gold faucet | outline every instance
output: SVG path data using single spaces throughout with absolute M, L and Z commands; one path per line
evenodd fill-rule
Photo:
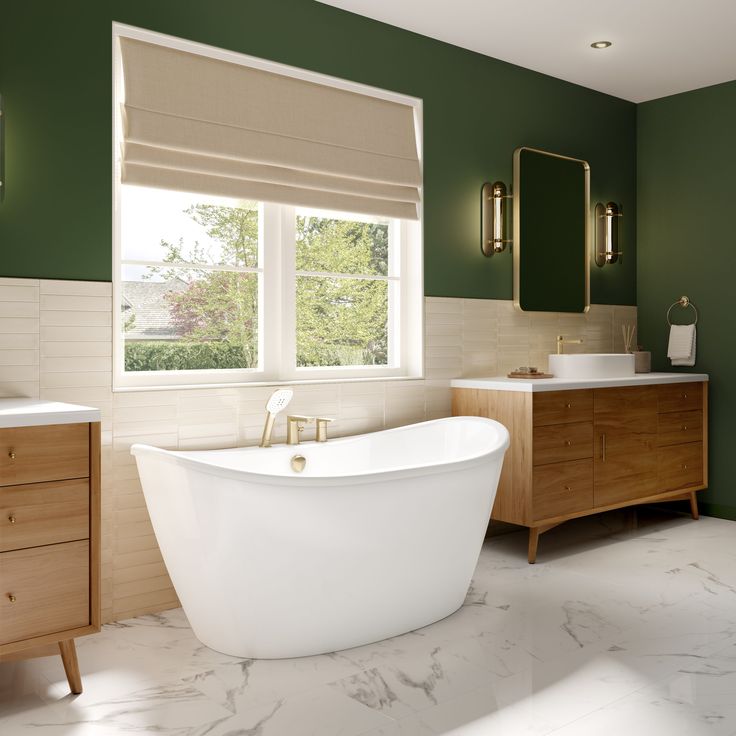
M 557 354 L 560 355 L 564 353 L 564 345 L 568 344 L 582 344 L 584 339 L 565 339 L 563 335 L 558 335 L 556 339 L 557 347 Z
M 328 438 L 327 437 L 327 425 L 334 420 L 330 418 L 317 417 L 316 420 L 316 442 L 326 442 Z
M 313 417 L 298 415 L 289 415 L 287 418 L 287 445 L 298 445 L 300 442 L 300 436 L 303 431 L 306 424 L 315 420 Z

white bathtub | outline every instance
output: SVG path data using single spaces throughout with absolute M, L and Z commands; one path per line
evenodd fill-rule
M 171 452 L 144 445 L 133 446 L 150 516 L 167 568 L 195 635 L 207 646 L 230 655 L 252 658 L 284 658 L 329 652 L 377 641 L 427 625 L 453 613 L 462 605 L 475 567 L 494 500 L 503 457 L 509 441 L 507 429 L 493 420 L 471 417 L 454 417 L 358 436 L 302 445 L 187 452 Z M 299 453 L 308 461 L 302 473 L 292 471 L 290 459 Z

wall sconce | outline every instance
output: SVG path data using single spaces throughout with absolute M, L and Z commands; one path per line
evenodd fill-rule
M 507 193 L 506 185 L 502 182 L 498 181 L 492 184 L 487 181 L 483 186 L 481 192 L 481 251 L 484 256 L 489 257 L 504 250 L 511 239 L 505 238 L 506 200 L 513 197 Z
M 0 93 L 0 202 L 4 200 L 5 184 L 5 123 L 3 103 L 3 98 Z
M 622 254 L 620 232 L 620 223 L 622 216 L 622 211 L 620 206 L 612 201 L 605 204 L 598 202 L 595 207 L 595 261 L 598 266 L 617 262 Z

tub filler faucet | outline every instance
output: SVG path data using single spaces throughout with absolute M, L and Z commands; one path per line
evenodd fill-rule
M 261 441 L 259 446 L 263 448 L 271 447 L 271 438 L 274 422 L 277 415 L 286 408 L 293 396 L 293 391 L 290 389 L 282 389 L 274 392 L 269 399 L 266 406 L 266 420 Z
M 287 444 L 292 445 L 297 445 L 300 443 L 301 435 L 304 429 L 305 425 L 312 422 L 316 422 L 316 436 L 315 438 L 317 442 L 327 442 L 327 424 L 333 420 L 331 418 L 303 416 L 299 415 L 291 415 L 287 417 Z

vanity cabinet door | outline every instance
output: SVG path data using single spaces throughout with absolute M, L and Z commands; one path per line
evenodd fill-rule
M 658 395 L 656 385 L 635 387 L 594 389 L 594 500 L 596 508 L 656 494 L 658 489 L 657 457 Z

